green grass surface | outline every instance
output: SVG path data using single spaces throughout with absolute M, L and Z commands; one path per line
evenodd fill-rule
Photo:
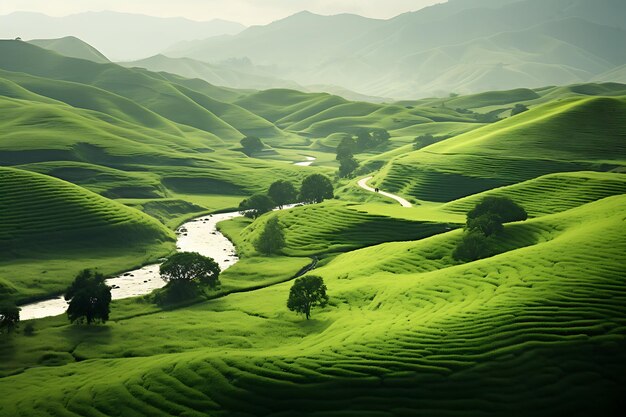
M 161 312 L 122 320 L 90 331 L 61 326 L 53 319 L 42 321 L 35 337 L 60 348 L 41 357 L 41 365 L 18 375 L 3 378 L 0 383 L 11 400 L 0 403 L 6 413 L 52 413 L 62 401 L 70 414 L 113 414 L 110 398 L 115 397 L 115 410 L 132 410 L 135 415 L 165 415 L 173 413 L 287 413 L 304 403 L 311 404 L 304 415 L 342 410 L 363 415 L 404 412 L 416 415 L 463 415 L 496 415 L 502 410 L 514 410 L 512 414 L 595 411 L 608 412 L 617 400 L 616 384 L 624 381 L 619 367 L 623 360 L 626 294 L 619 273 L 626 249 L 619 237 L 623 232 L 624 199 L 621 195 L 521 224 L 508 225 L 500 246 L 507 252 L 478 262 L 454 266 L 446 259 L 459 235 L 457 231 L 412 243 L 389 243 L 339 256 L 318 270 L 329 286 L 331 306 L 314 313 L 314 320 L 306 324 L 284 308 L 289 283 L 202 304 L 177 312 Z M 73 357 L 100 359 L 57 367 L 41 366 L 73 362 Z M 152 334 L 166 335 L 175 331 L 177 338 L 149 339 Z M 18 345 L 30 339 L 21 335 L 11 342 Z M 534 386 L 531 399 L 523 386 Z M 136 331 L 150 326 L 151 332 Z
M 330 201 L 323 204 L 299 207 L 284 211 L 267 214 L 253 223 L 247 219 L 232 219 L 233 224 L 222 228 L 235 243 L 243 254 L 249 255 L 254 253 L 253 245 L 265 223 L 272 216 L 277 216 L 285 231 L 286 243 L 283 253 L 290 256 L 307 256 L 343 252 L 387 241 L 415 240 L 440 233 L 455 225 L 433 220 L 410 220 L 398 219 L 382 214 L 370 214 L 358 205 Z
M 582 172 L 573 172 L 547 175 L 511 186 L 499 188 L 452 202 L 443 206 L 444 210 L 459 213 L 466 213 L 480 201 L 484 196 L 507 196 L 526 209 L 530 216 L 540 216 L 560 212 L 613 195 L 626 194 L 626 175 L 614 173 Z
M 99 269 L 106 273 L 112 273 L 156 259 L 174 249 L 174 235 L 154 219 L 138 211 L 113 202 L 70 183 L 26 171 L 8 168 L 0 168 L 0 275 L 17 289 L 20 299 L 61 292 L 71 281 L 78 271 L 87 267 Z

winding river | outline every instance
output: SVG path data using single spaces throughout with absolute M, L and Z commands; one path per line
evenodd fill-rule
M 177 250 L 183 252 L 196 252 L 215 259 L 221 267 L 222 271 L 235 264 L 239 259 L 236 254 L 236 250 L 232 242 L 217 230 L 216 226 L 219 222 L 241 216 L 240 212 L 229 212 L 220 214 L 206 215 L 187 222 L 177 229 Z M 115 277 L 106 280 L 107 284 L 112 287 L 112 300 L 141 296 L 150 293 L 156 289 L 164 287 L 166 283 L 160 278 L 159 269 L 160 263 L 150 265 L 131 271 L 126 272 Z M 68 304 L 62 296 L 29 304 L 21 305 L 20 320 L 28 320 L 60 315 L 66 312 Z M 298 166 L 311 166 L 317 158 L 306 156 L 306 161 L 294 163 Z M 284 206 L 285 210 L 293 206 Z
M 177 229 L 177 250 L 184 252 L 196 252 L 215 259 L 223 271 L 238 261 L 235 248 L 231 241 L 218 231 L 216 226 L 219 222 L 241 216 L 239 212 L 226 213 L 203 216 L 185 223 Z M 139 296 L 147 294 L 158 288 L 162 288 L 166 283 L 160 278 L 159 269 L 160 264 L 153 264 L 132 271 L 126 272 L 116 277 L 108 279 L 106 283 L 112 287 L 112 296 L 114 300 Z M 67 308 L 67 303 L 62 296 L 30 304 L 21 305 L 20 320 L 36 319 L 64 314 Z
M 294 163 L 294 165 L 299 166 L 310 166 L 315 162 L 317 158 L 309 156 L 305 156 L 306 160 L 307 161 L 298 162 Z

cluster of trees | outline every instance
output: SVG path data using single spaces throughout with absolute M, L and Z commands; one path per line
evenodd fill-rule
M 338 173 L 339 178 L 346 178 L 351 176 L 354 171 L 359 168 L 359 163 L 355 159 L 354 155 L 360 152 L 386 144 L 390 140 L 390 135 L 386 129 L 374 129 L 370 130 L 362 129 L 357 132 L 356 137 L 348 135 L 343 137 L 336 149 L 336 160 L 339 161 L 340 167 Z
M 529 110 L 529 109 L 526 105 L 519 103 L 514 106 L 514 107 L 511 111 L 511 116 L 514 116 L 520 114 Z
M 452 136 L 440 136 L 436 137 L 431 134 L 425 134 L 415 138 L 413 141 L 413 149 L 418 150 L 436 143 L 449 138 Z
M 105 277 L 101 274 L 87 269 L 78 273 L 71 285 L 67 289 L 64 297 L 69 303 L 67 313 L 68 319 L 73 323 L 85 323 L 89 325 L 93 323 L 104 323 L 109 320 L 111 298 L 111 288 L 105 282 Z M 13 303 L 5 302 L 0 305 L 0 333 L 13 331 L 19 323 L 20 319 L 20 308 Z M 27 325 L 25 329 L 25 334 L 32 334 L 33 330 L 32 325 Z
M 456 260 L 463 261 L 473 261 L 485 258 L 493 255 L 493 237 L 503 232 L 504 228 L 503 224 L 516 221 L 521 221 L 526 220 L 528 216 L 524 208 L 517 204 L 507 197 L 485 197 L 482 201 L 475 206 L 471 211 L 467 213 L 465 232 L 461 240 L 453 252 L 453 256 Z
M 111 298 L 111 287 L 105 284 L 105 276 L 87 269 L 78 273 L 71 285 L 67 288 L 64 296 L 65 300 L 69 302 L 67 312 L 68 319 L 73 323 L 85 323 L 89 325 L 93 323 L 104 323 L 109 320 Z M 3 302 L 0 306 L 0 333 L 13 331 L 19 323 L 20 319 L 20 308 L 11 302 Z M 32 325 L 27 325 L 25 329 L 25 334 L 32 334 L 33 330 Z
M 469 115 L 479 123 L 492 123 L 502 120 L 499 116 L 503 109 L 497 109 L 487 113 L 477 113 L 470 109 L 456 108 L 455 111 L 461 114 L 465 114 Z
M 390 139 L 390 135 L 387 130 L 379 128 L 370 130 L 362 129 L 357 132 L 355 141 L 356 145 L 356 149 L 360 152 L 370 149 L 378 147 L 387 143 Z
M 261 151 L 265 146 L 261 139 L 255 136 L 245 136 L 240 142 L 244 153 L 248 156 Z
M 160 266 L 160 275 L 167 283 L 162 294 L 157 297 L 157 302 L 174 302 L 195 296 L 200 288 L 205 287 L 214 288 L 219 285 L 219 275 L 221 270 L 218 264 L 214 259 L 195 253 L 180 252 L 173 255 Z M 68 318 L 71 322 L 80 324 L 105 323 L 109 320 L 111 298 L 111 287 L 106 284 L 104 275 L 87 269 L 80 272 L 67 289 L 64 297 L 69 303 L 67 311 Z M 9 317 L 13 317 L 13 326 L 19 318 L 13 308 Z M 0 318 L 4 317 L 4 310 L 0 310 Z
M 354 157 L 354 155 L 357 151 L 357 144 L 353 137 L 349 136 L 344 136 L 340 142 L 336 149 L 336 159 L 340 165 L 338 174 L 340 178 L 345 178 L 350 176 L 359 166 L 359 164 Z
M 173 255 L 159 267 L 161 278 L 168 283 L 161 293 L 157 294 L 156 299 L 157 303 L 165 303 L 176 302 L 195 297 L 201 289 L 207 287 L 213 289 L 219 285 L 220 266 L 213 258 L 207 257 L 194 252 L 181 252 Z M 105 323 L 109 318 L 109 311 L 111 299 L 111 289 L 105 282 L 104 275 L 86 270 L 80 273 L 66 292 L 65 298 L 70 301 L 67 313 L 70 321 L 89 324 L 99 322 Z
M 294 203 L 298 200 L 303 203 L 320 203 L 327 199 L 334 198 L 334 189 L 331 180 L 327 177 L 321 174 L 312 174 L 304 179 L 299 190 L 289 181 L 281 180 L 274 182 L 266 193 L 260 193 L 242 201 L 239 206 L 239 210 L 247 217 L 252 218 L 256 218 L 271 211 L 277 206 L 281 208 L 287 204 Z

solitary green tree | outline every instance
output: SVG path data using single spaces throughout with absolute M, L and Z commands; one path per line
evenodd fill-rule
M 260 216 L 273 210 L 276 204 L 268 195 L 262 194 L 256 194 L 251 197 L 242 201 L 239 206 L 239 211 L 243 213 L 247 217 L 254 219 L 260 217 Z
M 300 314 L 304 314 L 309 321 L 311 314 L 311 309 L 316 306 L 323 307 L 327 305 L 329 299 L 326 293 L 327 289 L 321 277 L 313 275 L 309 275 L 296 279 L 290 290 L 287 306 L 290 310 Z
M 195 252 L 182 252 L 174 254 L 165 262 L 160 267 L 160 277 L 173 287 L 180 286 L 194 287 L 198 284 L 205 285 L 214 288 L 219 284 L 219 275 L 221 271 L 219 264 L 212 258 L 203 256 Z
M 240 143 L 243 148 L 244 152 L 249 155 L 256 153 L 260 151 L 264 148 L 264 145 L 260 138 L 253 136 L 248 136 L 241 139 Z
M 9 333 L 14 330 L 17 326 L 20 320 L 20 308 L 11 302 L 3 302 L 0 306 L 0 333 L 6 332 Z
M 69 319 L 72 323 L 76 322 L 80 323 L 85 322 L 89 325 L 95 322 L 100 322 L 104 323 L 109 319 L 111 296 L 111 288 L 105 282 L 105 277 L 99 273 L 94 273 L 89 270 L 82 270 L 76 277 L 70 287 L 66 290 L 65 299 L 69 301 L 67 313 Z
M 279 206 L 282 209 L 284 205 L 293 203 L 297 200 L 298 193 L 295 187 L 291 182 L 284 180 L 280 180 L 273 183 L 268 190 L 268 194 L 275 204 Z
M 277 253 L 286 245 L 284 233 L 281 225 L 280 225 L 276 216 L 274 216 L 268 220 L 258 239 L 254 243 L 255 249 L 261 253 L 268 255 Z
M 312 174 L 303 180 L 300 193 L 300 200 L 307 203 L 320 203 L 327 199 L 334 197 L 334 191 L 332 183 L 329 178 L 321 174 Z

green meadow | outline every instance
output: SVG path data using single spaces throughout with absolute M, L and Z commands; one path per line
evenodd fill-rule
M 174 230 L 185 221 L 204 214 L 237 210 L 240 201 L 284 178 L 298 184 L 311 173 L 325 174 L 332 179 L 336 196 L 323 202 L 267 213 L 256 219 L 238 217 L 217 226 L 235 244 L 241 260 L 220 275 L 221 286 L 181 306 L 159 306 L 148 296 L 112 301 L 110 321 L 101 325 L 72 325 L 65 315 L 23 322 L 13 334 L 0 334 L 0 416 L 375 416 L 491 416 L 620 415 L 626 378 L 626 84 L 604 83 L 516 90 L 378 104 L 351 101 L 335 95 L 280 89 L 257 91 L 217 87 L 200 80 L 72 58 L 19 41 L 0 41 L 0 297 L 21 303 L 62 294 L 79 270 L 89 267 L 110 276 L 166 257 L 176 249 Z M 464 264 L 451 256 L 463 235 L 467 212 L 487 196 L 507 196 L 529 212 L 527 221 L 510 223 L 493 239 L 493 255 Z M 314 309 L 310 321 L 286 309 L 287 300 L 294 276 L 311 264 L 328 287 L 329 305 Z M 353 178 L 338 179 L 335 149 L 344 135 L 354 135 L 364 129 L 386 129 L 390 141 L 355 155 L 361 166 Z M 253 245 L 270 218 L 276 218 L 284 230 L 286 243 L 280 254 L 265 257 Z M 407 198 L 414 206 L 406 209 L 387 197 L 358 188 L 357 180 L 372 175 L 371 185 Z M 244 155 L 239 141 L 248 134 L 260 137 L 266 147 L 258 154 Z M 441 141 L 415 150 L 413 139 L 430 133 Z M 516 104 L 528 105 L 529 111 L 510 116 Z M 317 158 L 311 167 L 296 166 L 308 156 Z

